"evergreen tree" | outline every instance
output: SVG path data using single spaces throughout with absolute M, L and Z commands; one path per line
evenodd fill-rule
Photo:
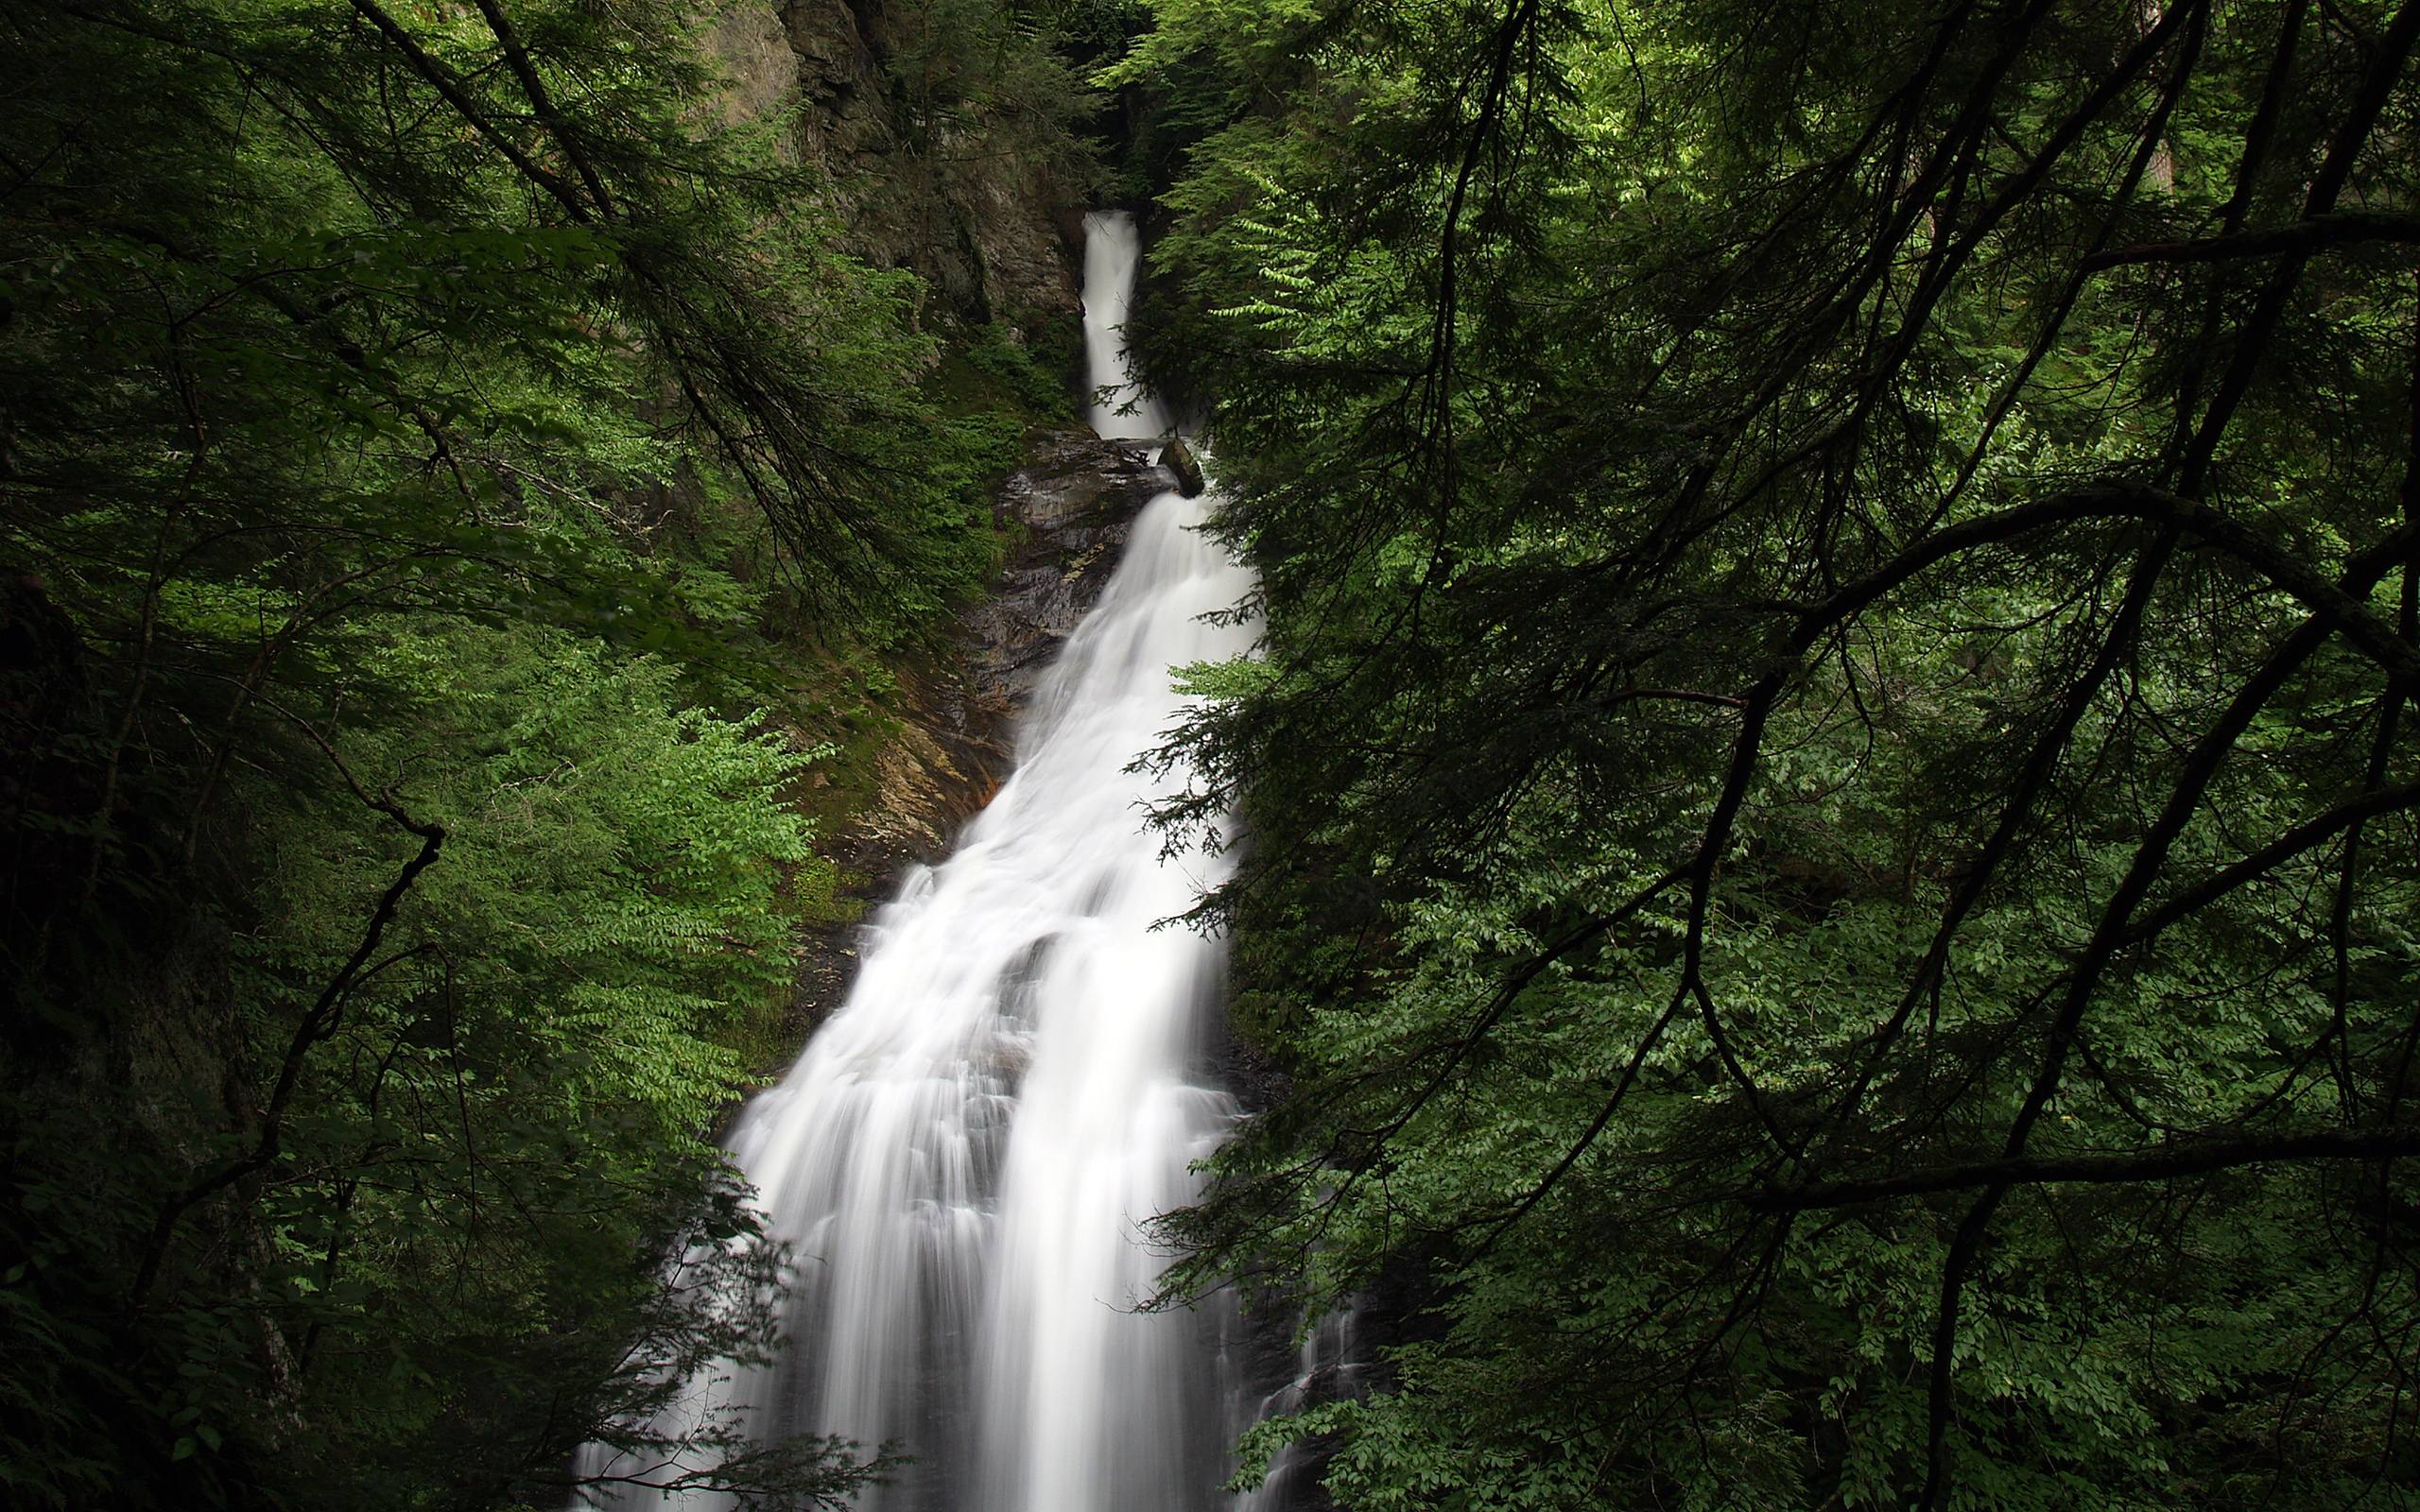
M 844 256 L 778 120 L 729 124 L 688 5 L 594 0 L 64 0 L 0 9 L 0 827 L 7 843 L 0 1120 L 0 1486 L 12 1507 L 560 1505 L 579 1442 L 601 1435 L 646 1467 L 670 1457 L 651 1410 L 708 1362 L 761 1357 L 783 1264 L 708 1140 L 711 1122 L 752 1074 L 793 980 L 792 919 L 837 905 L 788 791 L 823 752 L 767 718 L 780 634 L 879 648 L 914 632 L 989 567 L 994 547 L 978 480 L 1016 439 L 998 415 L 944 416 L 925 390 L 939 343 L 916 331 L 914 281 Z M 727 1486 L 752 1505 L 835 1506 L 884 1463 L 878 1452 L 810 1438 L 754 1447 L 725 1418 L 699 1426 L 685 1469 L 638 1472 Z
M 1252 839 L 1214 914 L 1236 931 L 1243 1030 L 1294 1076 L 1292 1091 L 1220 1157 L 1209 1203 L 1175 1223 L 1192 1285 L 1240 1276 L 1320 1309 L 1379 1284 L 1409 1297 L 1381 1387 L 1260 1436 L 1337 1435 L 1326 1485 L 1351 1507 L 2399 1507 L 2420 1500 L 2412 1445 L 2414 1045 L 2420 477 L 2414 477 L 2416 5 L 2168 4 L 1293 6 L 1167 0 L 1118 79 L 1180 68 L 1224 81 L 1233 122 L 1195 151 L 1159 257 L 1188 295 L 1157 352 L 1214 392 L 1230 535 L 1263 575 L 1267 660 L 1196 674 L 1219 702 L 1192 734 L 1214 776 L 1180 822 L 1240 803 Z

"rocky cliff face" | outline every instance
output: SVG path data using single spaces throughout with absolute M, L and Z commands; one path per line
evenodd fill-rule
M 731 77 L 723 109 L 738 119 L 766 120 L 789 112 L 785 147 L 829 180 L 830 204 L 854 252 L 879 266 L 908 268 L 923 277 L 948 315 L 971 322 L 999 321 L 1032 339 L 1057 318 L 1079 315 L 1081 218 L 1089 170 L 1074 143 L 1077 82 L 1063 63 L 992 10 L 960 7 L 948 0 L 731 0 L 707 31 L 708 47 Z

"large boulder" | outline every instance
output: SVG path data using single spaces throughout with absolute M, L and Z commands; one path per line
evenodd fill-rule
M 1174 474 L 1180 493 L 1188 498 L 1197 497 L 1204 490 L 1206 484 L 1201 466 L 1183 436 L 1171 436 L 1166 443 L 1161 457 L 1161 465 Z

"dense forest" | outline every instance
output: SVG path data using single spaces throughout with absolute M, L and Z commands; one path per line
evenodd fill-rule
M 2360 1507 L 2418 1501 L 2413 1082 L 2420 638 L 2414 4 L 1514 4 L 1439 10 L 1169 1 L 1121 77 L 1179 73 L 1230 112 L 1190 155 L 1160 260 L 1187 299 L 1161 336 L 1215 396 L 1232 536 L 1263 574 L 1268 659 L 1198 675 L 1223 701 L 1193 734 L 1249 819 L 1247 870 L 1215 906 L 1236 933 L 1240 1024 L 1297 1077 L 1295 1094 L 1229 1147 L 1212 1203 L 1180 1221 L 1196 1280 L 1250 1275 L 1327 1304 L 1376 1286 L 1409 1294 L 1387 1388 L 1279 1430 L 1335 1435 L 1328 1485 L 1348 1507 Z
M 734 112 L 686 5 L 95 0 L 0 10 L 0 525 L 9 559 L 0 692 L 8 972 L 0 1211 L 0 1497 L 15 1507 L 562 1505 L 573 1445 L 640 1428 L 666 1365 L 761 1350 L 777 1263 L 708 1139 L 716 1111 L 780 1053 L 800 924 L 837 912 L 835 866 L 812 849 L 814 779 L 867 738 L 889 665 L 996 554 L 983 487 L 1059 387 L 1001 323 L 975 324 L 841 245 L 834 180 L 797 150 L 786 117 Z M 1065 134 L 1066 66 L 999 19 L 925 43 L 919 109 L 937 121 L 1014 112 Z M 859 1460 L 809 1442 L 731 1460 L 720 1479 L 817 1500 L 844 1489 Z M 653 1263 L 667 1243 L 698 1263 L 670 1287 Z
M 1303 1452 L 1340 1509 L 2420 1507 L 2420 0 L 0 0 L 0 1488 L 23 1507 L 559 1507 L 584 1494 L 577 1445 L 662 1450 L 659 1408 L 691 1373 L 766 1357 L 786 1267 L 713 1134 L 809 1026 L 804 942 L 863 905 L 830 834 L 868 805 L 911 680 L 1015 544 L 993 490 L 1081 395 L 1052 250 L 1087 204 L 1144 212 L 1150 275 L 1130 335 L 1157 388 L 1204 419 L 1222 540 L 1257 576 L 1254 656 L 1182 670 L 1201 710 L 1151 758 L 1200 775 L 1157 822 L 1236 866 L 1187 921 L 1230 942 L 1232 1027 L 1261 1100 L 1155 1236 L 1177 1255 L 1161 1305 L 1236 1295 L 1278 1332 L 1341 1310 L 1369 1318 L 1366 1369 L 1246 1435 L 1236 1483 Z M 717 1452 L 672 1479 L 757 1507 L 846 1506 L 889 1452 L 812 1434 L 765 1444 L 730 1418 L 683 1429 Z

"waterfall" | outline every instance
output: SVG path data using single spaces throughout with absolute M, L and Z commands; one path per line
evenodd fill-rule
M 1088 378 L 1097 399 L 1105 395 L 1109 403 L 1092 403 L 1087 416 L 1098 434 L 1105 438 L 1160 438 L 1173 430 L 1172 421 L 1159 400 L 1134 379 L 1128 363 L 1122 331 L 1129 318 L 1140 262 L 1140 232 L 1131 215 L 1122 212 L 1093 212 L 1085 217 L 1086 242 L 1083 301 Z
M 728 1149 L 755 1188 L 769 1230 L 794 1246 L 800 1262 L 775 1365 L 690 1390 L 728 1393 L 758 1437 L 835 1433 L 872 1446 L 897 1439 L 917 1463 L 860 1505 L 886 1512 L 1187 1512 L 1222 1505 L 1231 1412 L 1212 1319 L 1185 1313 L 1137 1314 L 1165 1262 L 1139 1240 L 1139 1224 L 1195 1196 L 1190 1163 L 1212 1150 L 1237 1111 L 1230 1098 L 1191 1076 L 1219 1009 L 1221 948 L 1170 919 L 1225 874 L 1215 856 L 1167 857 L 1143 811 L 1187 779 L 1128 769 L 1184 712 L 1168 669 L 1248 649 L 1252 629 L 1203 621 L 1243 597 L 1249 576 L 1200 533 L 1202 505 L 1167 492 L 1144 508 L 1110 584 L 1042 681 L 1016 737 L 1016 770 L 940 866 L 912 870 L 866 932 L 858 979 L 781 1083 L 751 1102 L 730 1132 Z M 1133 387 L 1114 336 L 1132 286 L 1138 247 L 1131 218 L 1090 219 L 1085 296 L 1096 382 Z M 1097 422 L 1123 434 L 1139 421 L 1112 415 Z
M 1237 1433 L 1261 1420 L 1296 1414 L 1320 1402 L 1358 1396 L 1367 1366 L 1358 1335 L 1363 1314 L 1357 1302 L 1308 1321 L 1297 1349 L 1295 1376 L 1260 1400 L 1236 1425 Z M 1244 1492 L 1234 1503 L 1234 1512 L 1280 1512 L 1312 1503 L 1310 1490 L 1323 1464 L 1317 1450 L 1299 1440 L 1284 1447 L 1270 1459 L 1261 1484 Z

